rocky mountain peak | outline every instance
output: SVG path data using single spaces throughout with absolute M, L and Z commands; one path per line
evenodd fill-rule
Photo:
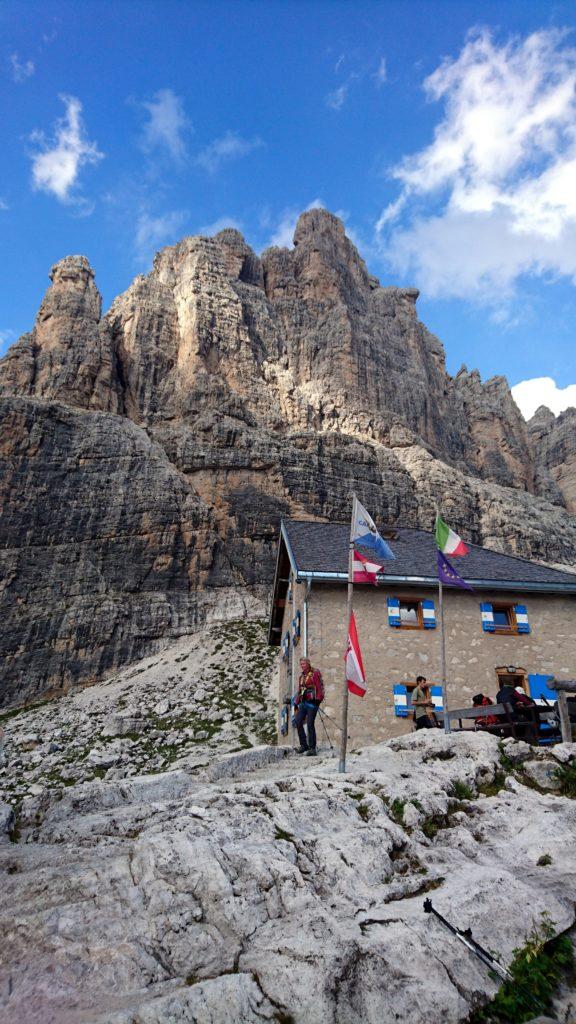
M 529 432 L 502 376 L 483 382 L 478 371 L 462 368 L 454 379 L 446 371 L 443 345 L 417 318 L 417 289 L 379 286 L 335 215 L 314 208 L 297 220 L 294 249 L 270 248 L 258 258 L 238 230 L 228 227 L 211 238 L 191 235 L 157 253 L 151 274 L 139 275 L 103 316 L 93 271 L 86 257 L 70 256 L 56 263 L 36 323 L 0 362 L 0 413 L 8 470 L 0 473 L 0 501 L 5 509 L 0 545 L 8 560 L 3 600 L 9 601 L 11 620 L 0 608 L 0 646 L 10 700 L 20 688 L 33 693 L 80 678 L 97 678 L 104 671 L 149 652 L 164 634 L 182 635 L 206 617 L 225 592 L 249 595 L 270 581 L 279 519 L 289 514 L 344 520 L 353 489 L 380 520 L 430 528 L 436 505 L 458 494 L 454 525 L 470 539 L 556 563 L 570 564 L 576 554 L 576 524 L 562 506 L 576 501 L 576 411 Z M 22 509 L 35 525 L 32 551 Z
M 543 427 L 548 428 L 555 420 L 555 414 L 547 407 L 541 404 L 528 422 L 529 429 L 533 429 Z

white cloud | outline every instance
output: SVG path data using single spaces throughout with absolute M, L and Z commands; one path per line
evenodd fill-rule
M 65 116 L 57 121 L 55 133 L 52 140 L 48 141 L 42 132 L 34 132 L 30 139 L 40 147 L 32 159 L 33 184 L 35 189 L 53 194 L 62 202 L 80 202 L 72 195 L 80 170 L 84 165 L 97 163 L 103 156 L 96 144 L 87 139 L 81 115 L 83 104 L 74 96 L 62 95 L 60 97 L 66 108 Z
M 187 155 L 186 134 L 191 131 L 191 125 L 185 113 L 182 99 L 169 89 L 163 89 L 158 91 L 150 102 L 143 102 L 142 106 L 148 111 L 149 119 L 145 125 L 141 145 L 146 152 L 159 151 L 167 151 L 170 157 L 177 163 L 182 163 Z
M 349 83 L 345 83 L 328 94 L 326 98 L 326 105 L 331 109 L 338 111 L 343 107 L 347 97 L 349 87 Z
M 0 198 L 0 211 L 5 211 L 9 209 L 9 205 L 8 204 L 4 199 Z
M 447 60 L 423 82 L 429 99 L 444 102 L 444 116 L 436 128 L 434 141 L 421 151 L 403 160 L 391 173 L 403 185 L 399 197 L 382 212 L 376 227 L 383 237 L 387 257 L 393 266 L 416 273 L 417 283 L 433 294 L 471 296 L 490 300 L 490 293 L 499 286 L 511 291 L 519 275 L 560 274 L 576 278 L 576 96 L 576 50 L 566 44 L 565 32 L 544 29 L 522 40 L 516 38 L 499 47 L 485 29 L 472 34 L 457 58 Z M 402 216 L 403 224 L 391 232 L 390 225 Z
M 272 235 L 270 239 L 269 245 L 285 248 L 292 248 L 294 232 L 296 227 L 297 221 L 302 211 L 290 208 L 283 211 Z M 324 208 L 324 204 L 321 199 L 316 198 L 304 209 L 308 210 L 320 208 Z
M 387 80 L 387 67 L 386 58 L 382 57 L 380 61 L 377 69 L 373 76 L 378 86 L 383 85 Z
M 163 246 L 177 241 L 183 225 L 188 217 L 188 211 L 182 210 L 169 211 L 159 216 L 152 216 L 146 210 L 142 210 L 137 220 L 135 240 L 135 247 L 136 259 L 139 264 L 149 263 L 157 250 Z
M 224 135 L 218 138 L 208 145 L 196 158 L 196 162 L 206 170 L 211 173 L 218 171 L 221 165 L 225 162 L 243 157 L 252 151 L 265 145 L 260 138 L 247 139 L 232 131 L 227 131 Z
M 14 81 L 19 84 L 23 83 L 34 74 L 35 68 L 34 63 L 30 60 L 21 61 L 17 53 L 13 53 L 10 57 L 10 61 L 12 69 L 12 76 Z
M 543 405 L 548 408 L 556 415 L 570 407 L 576 408 L 576 384 L 571 384 L 561 389 L 551 377 L 539 377 L 520 382 L 511 389 L 514 400 L 520 409 L 525 419 L 531 418 L 538 408 Z
M 211 223 L 200 227 L 198 230 L 198 234 L 210 237 L 227 228 L 233 228 L 241 231 L 241 222 L 232 217 L 222 216 Z

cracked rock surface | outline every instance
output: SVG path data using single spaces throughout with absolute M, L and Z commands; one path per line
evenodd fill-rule
M 0 1018 L 25 1024 L 140 1024 L 292 1021 L 298 1024 L 377 1024 L 395 1022 L 466 1021 L 471 1009 L 495 994 L 495 984 L 483 965 L 422 909 L 426 893 L 442 913 L 507 962 L 544 910 L 558 932 L 573 925 L 576 869 L 573 853 L 576 811 L 575 801 L 525 783 L 526 753 L 514 764 L 493 736 L 432 733 L 409 735 L 350 755 L 347 774 L 339 774 L 335 758 L 295 759 L 210 782 L 205 771 L 183 761 L 178 769 L 117 780 L 95 780 L 29 797 L 19 810 L 18 843 L 0 845 L 0 868 L 3 897 L 0 913 Z M 549 752 L 534 752 L 533 758 L 546 761 Z M 573 760 L 574 750 L 566 749 L 566 764 Z

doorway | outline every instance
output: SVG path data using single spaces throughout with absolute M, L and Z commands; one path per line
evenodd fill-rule
M 525 669 L 517 666 L 500 666 L 495 669 L 497 680 L 497 691 L 503 686 L 521 687 L 528 697 L 530 694 L 530 690 L 528 677 Z

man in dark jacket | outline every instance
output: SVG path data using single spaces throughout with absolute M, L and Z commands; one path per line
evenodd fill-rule
M 296 711 L 295 722 L 301 747 L 296 752 L 310 756 L 316 756 L 316 741 L 315 720 L 322 700 L 324 696 L 324 689 L 320 672 L 314 669 L 308 659 L 304 658 L 300 660 L 301 673 L 299 678 L 298 689 L 294 702 Z

